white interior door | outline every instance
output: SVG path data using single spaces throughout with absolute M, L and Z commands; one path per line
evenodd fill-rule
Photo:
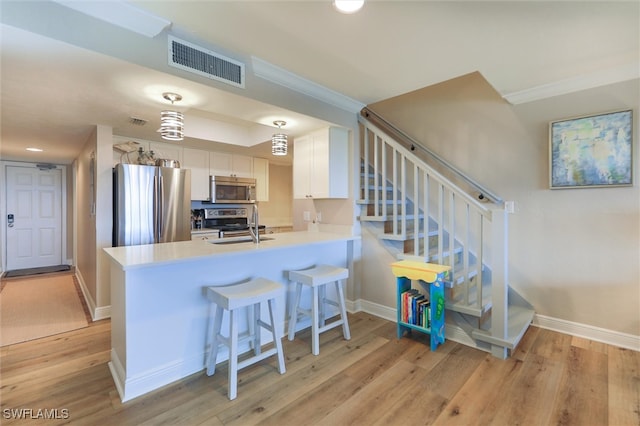
M 30 164 L 30 166 L 7 166 L 6 193 L 7 202 L 6 235 L 7 270 L 11 270 L 58 265 L 62 264 L 62 171 L 59 169 L 41 170 Z

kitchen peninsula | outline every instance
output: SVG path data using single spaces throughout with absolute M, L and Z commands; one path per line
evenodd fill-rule
M 259 243 L 245 242 L 236 243 L 231 240 L 204 240 L 108 248 L 104 249 L 111 261 L 111 359 L 109 366 L 121 398 L 124 402 L 204 369 L 205 356 L 207 351 L 205 338 L 210 307 L 203 290 L 208 286 L 226 285 L 260 277 L 283 283 L 286 290 L 277 301 L 276 322 L 280 324 L 283 337 L 289 301 L 293 299 L 294 285 L 288 282 L 286 271 L 307 268 L 321 262 L 349 268 L 353 278 L 354 241 L 361 237 L 325 232 L 289 232 L 280 234 L 270 234 L 268 239 Z M 217 362 L 228 359 L 228 352 L 221 350 Z M 264 343 L 271 342 L 270 335 L 266 333 L 262 336 Z M 302 321 L 298 328 L 308 327 L 310 323 Z M 226 315 L 222 327 L 227 327 Z

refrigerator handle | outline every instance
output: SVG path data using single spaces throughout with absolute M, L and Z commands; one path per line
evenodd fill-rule
M 153 237 L 154 243 L 158 243 L 158 231 L 157 233 L 158 225 L 158 204 L 159 206 L 158 199 L 159 195 L 158 194 L 158 177 L 154 175 L 153 180 Z
M 157 229 L 158 241 L 156 242 L 161 242 L 162 236 L 163 226 L 164 220 L 163 216 L 164 196 L 164 182 L 161 174 L 158 178 L 159 182 L 159 186 L 157 194 L 158 194 L 157 201 L 157 207 L 158 211 L 157 216 Z

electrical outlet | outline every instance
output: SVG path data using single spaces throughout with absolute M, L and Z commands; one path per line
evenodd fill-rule
M 303 220 L 307 222 L 309 222 L 311 220 L 310 216 L 310 212 L 308 211 L 304 211 L 303 214 Z
M 515 213 L 515 207 L 516 209 L 515 202 L 515 201 L 505 201 L 505 208 L 506 212 L 511 214 Z
M 321 212 L 317 212 L 316 217 L 316 222 L 319 223 L 322 221 L 322 216 Z

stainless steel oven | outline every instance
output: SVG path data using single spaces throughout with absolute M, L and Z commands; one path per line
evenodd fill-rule
M 248 220 L 249 214 L 248 208 L 210 208 L 204 210 L 204 228 L 218 230 L 219 234 L 219 238 L 224 238 L 246 236 L 250 236 L 249 227 L 250 225 Z M 259 234 L 265 234 L 265 225 L 259 225 Z
M 211 203 L 219 203 L 217 204 L 255 203 L 256 189 L 256 179 L 250 178 L 243 178 L 224 176 L 210 176 L 210 189 Z

